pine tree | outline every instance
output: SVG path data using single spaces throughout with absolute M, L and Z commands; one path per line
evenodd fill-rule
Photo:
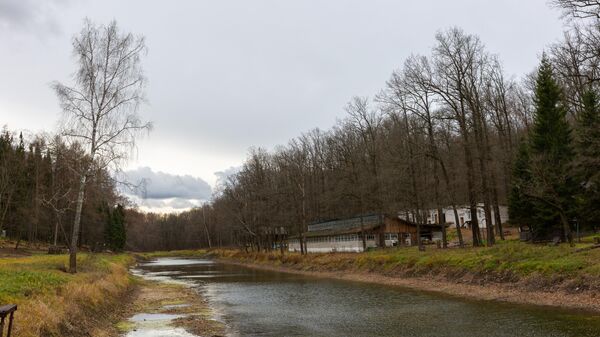
M 509 196 L 509 217 L 512 223 L 524 226 L 533 227 L 534 223 L 531 210 L 532 210 L 535 204 L 535 200 L 528 196 L 526 190 L 531 184 L 532 179 L 531 175 L 528 141 L 521 141 L 518 152 L 513 165 L 512 182 L 511 190 Z
M 105 230 L 105 243 L 111 250 L 115 251 L 119 251 L 124 249 L 126 241 L 125 222 L 125 217 L 124 210 L 123 206 L 119 204 L 112 210 L 106 205 L 106 218 L 107 220 Z
M 538 235 L 546 236 L 550 234 L 557 228 L 562 227 L 563 236 L 572 243 L 572 239 L 569 222 L 569 218 L 574 215 L 574 204 L 577 184 L 569 169 L 573 159 L 573 153 L 571 141 L 571 131 L 566 118 L 567 109 L 563 102 L 561 89 L 553 77 L 552 67 L 548 59 L 544 56 L 539 69 L 536 84 L 534 102 L 535 106 L 533 131 L 530 137 L 530 153 L 531 183 L 525 193 L 536 200 L 533 212 L 533 223 Z
M 113 249 L 119 251 L 123 250 L 125 248 L 126 240 L 125 217 L 124 207 L 122 205 L 118 204 L 113 212 Z
M 598 95 L 591 89 L 582 96 L 583 108 L 577 118 L 576 139 L 576 149 L 575 170 L 579 184 L 582 188 L 579 200 L 579 212 L 583 225 L 596 226 L 600 223 L 600 104 Z

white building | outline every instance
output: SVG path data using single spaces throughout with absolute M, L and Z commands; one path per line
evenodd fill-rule
M 362 232 L 365 236 L 366 248 L 385 247 L 411 245 L 416 242 L 416 224 L 402 219 L 396 216 L 392 217 L 386 216 L 368 215 L 366 216 L 322 222 L 309 225 L 305 234 L 307 252 L 311 253 L 336 252 L 363 252 Z M 421 225 L 421 238 L 431 240 L 441 236 L 441 225 Z M 300 242 L 298 236 L 290 238 L 288 247 L 289 251 L 296 252 L 300 251 Z
M 465 227 L 467 223 L 471 221 L 471 213 L 468 205 L 457 206 L 457 211 L 460 225 Z M 452 207 L 444 207 L 442 210 L 445 216 L 445 222 L 451 226 L 449 227 L 456 227 L 455 216 Z M 486 228 L 485 211 L 484 213 L 483 202 L 477 205 L 477 217 L 480 228 Z M 426 222 L 429 224 L 434 224 L 439 222 L 437 209 L 425 210 Z M 509 219 L 507 206 L 499 205 L 499 213 L 502 224 L 507 223 Z M 411 213 L 401 214 L 402 218 L 406 219 L 407 215 L 410 221 L 415 221 L 415 216 Z M 494 209 L 492 207 L 492 225 L 496 225 L 496 221 Z

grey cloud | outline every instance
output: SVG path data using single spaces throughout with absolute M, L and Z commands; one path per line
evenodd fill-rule
M 56 34 L 61 31 L 58 18 L 59 14 L 71 0 L 0 0 L 0 27 L 18 30 L 28 31 L 32 31 L 38 34 L 44 34 L 49 33 Z
M 167 203 L 167 207 L 168 206 L 175 209 L 188 209 L 198 205 L 197 204 L 187 199 L 184 199 L 176 198 L 172 200 L 171 200 Z
M 150 167 L 141 167 L 137 169 L 124 172 L 127 180 L 132 183 L 136 184 L 143 181 L 144 183 L 144 193 L 140 196 L 146 199 L 168 199 L 172 198 L 187 199 L 208 200 L 211 196 L 212 190 L 209 184 L 201 178 L 197 178 L 190 175 L 175 175 L 162 172 L 154 172 Z
M 215 172 L 214 174 L 217 178 L 216 186 L 221 186 L 226 182 L 229 177 L 237 173 L 241 170 L 242 166 L 232 166 L 228 168 L 227 169 Z
M 158 199 L 150 198 L 144 199 L 138 196 L 132 195 L 127 195 L 128 198 L 142 211 L 160 213 L 181 212 L 202 205 L 202 200 L 186 199 L 179 198 L 165 199 Z

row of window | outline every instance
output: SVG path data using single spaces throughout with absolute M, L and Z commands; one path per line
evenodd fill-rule
M 360 241 L 361 237 L 357 234 L 348 234 L 344 235 L 321 237 L 307 238 L 307 243 L 331 242 L 345 242 Z M 385 233 L 385 240 L 398 240 L 398 233 Z M 369 240 L 374 241 L 376 235 L 370 234 L 365 237 L 368 242 Z M 289 242 L 295 244 L 299 244 L 299 239 L 294 239 Z

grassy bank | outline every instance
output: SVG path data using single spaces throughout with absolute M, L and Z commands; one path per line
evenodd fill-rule
M 219 250 L 211 252 L 223 259 L 266 265 L 279 266 L 294 270 L 313 272 L 341 272 L 374 273 L 385 276 L 400 277 L 424 277 L 461 283 L 483 284 L 490 283 L 517 284 L 531 290 L 562 290 L 570 292 L 581 291 L 600 291 L 600 249 L 582 249 L 592 244 L 582 244 L 572 248 L 567 245 L 553 246 L 527 244 L 516 241 L 507 241 L 490 248 L 441 249 L 431 248 L 421 253 L 415 248 L 398 248 L 379 250 L 363 253 L 331 253 L 302 255 L 294 253 L 248 253 L 232 250 Z
M 263 252 L 246 252 L 231 249 L 171 251 L 139 254 L 145 258 L 173 256 L 197 257 L 212 256 L 226 260 L 262 265 L 281 267 L 294 270 L 310 272 L 344 272 L 373 273 L 395 277 L 429 277 L 457 282 L 481 284 L 488 283 L 517 283 L 535 290 L 549 290 L 560 289 L 572 291 L 600 290 L 600 249 L 587 249 L 593 246 L 590 239 L 585 243 L 571 247 L 565 244 L 556 246 L 527 244 L 514 240 L 509 240 L 497 243 L 494 247 L 440 249 L 430 246 L 422 253 L 415 247 L 392 248 L 361 253 L 326 253 L 302 255 L 297 253 Z
M 0 258 L 0 304 L 13 303 L 19 305 L 15 317 L 14 335 L 21 337 L 54 336 L 91 336 L 93 330 L 100 322 L 109 320 L 114 313 L 112 306 L 122 301 L 134 281 L 128 274 L 127 267 L 135 260 L 129 255 L 80 254 L 78 258 L 78 273 L 74 275 L 65 272 L 69 257 L 62 255 L 35 255 L 24 257 L 12 257 Z

